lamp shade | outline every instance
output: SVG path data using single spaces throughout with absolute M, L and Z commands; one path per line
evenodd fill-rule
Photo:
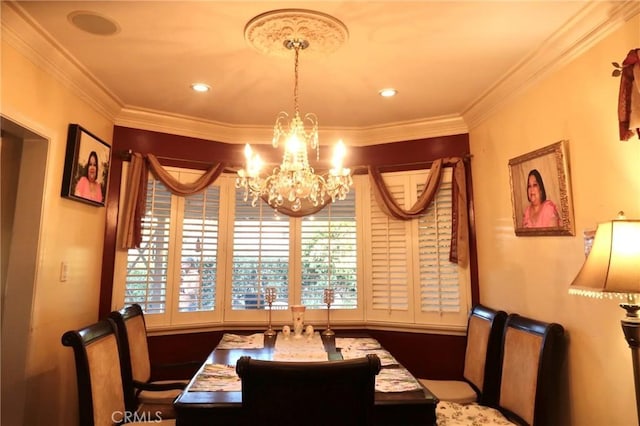
M 640 294 L 640 220 L 612 220 L 598 225 L 591 250 L 583 266 L 569 288 L 570 293 L 596 297 L 614 297 L 625 298 L 632 294 Z

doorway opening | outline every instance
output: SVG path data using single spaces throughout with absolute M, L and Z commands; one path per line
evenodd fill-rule
M 49 144 L 47 139 L 3 116 L 1 118 L 0 156 L 0 179 L 2 183 L 0 202 L 1 236 L 0 255 L 0 310 L 1 332 L 1 424 L 23 424 L 26 393 L 26 363 L 31 332 L 31 322 L 39 255 L 39 246 L 42 218 L 47 157 Z

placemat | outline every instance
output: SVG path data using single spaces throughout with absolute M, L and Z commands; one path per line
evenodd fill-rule
M 368 354 L 376 354 L 380 359 L 382 366 L 386 366 L 397 365 L 399 364 L 395 358 L 391 354 L 391 353 L 384 349 L 373 349 L 369 350 L 353 349 L 342 349 L 341 352 L 344 359 L 349 359 L 360 358 L 364 357 Z
M 202 369 L 198 374 L 194 382 L 189 389 L 189 391 L 194 392 L 232 391 L 241 391 L 241 382 L 239 377 L 237 374 L 234 366 L 219 364 L 205 364 Z
M 382 348 L 380 344 L 376 339 L 372 338 L 352 338 L 336 337 L 335 342 L 337 348 L 342 348 L 342 350 L 363 350 L 380 349 Z
M 217 346 L 217 349 L 262 349 L 264 346 L 264 333 L 258 333 L 250 335 L 240 335 L 228 333 L 225 333 Z
M 383 368 L 376 377 L 375 390 L 381 392 L 403 392 L 423 389 L 421 385 L 411 373 L 403 367 L 397 368 Z

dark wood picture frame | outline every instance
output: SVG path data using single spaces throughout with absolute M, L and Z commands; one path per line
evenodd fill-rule
M 519 236 L 575 236 L 573 210 L 570 187 L 569 169 L 567 155 L 567 141 L 563 140 L 509 160 L 509 170 L 515 234 Z M 533 224 L 531 220 L 524 217 L 532 217 L 526 213 L 530 202 L 528 194 L 528 182 L 531 173 L 535 173 L 540 179 L 539 188 L 545 193 L 549 210 L 555 208 L 557 212 L 557 224 L 547 225 L 540 223 Z
M 78 124 L 69 124 L 66 152 L 61 193 L 62 197 L 71 199 L 96 206 L 105 206 L 111 158 L 111 146 Z M 89 168 L 89 162 L 94 162 L 97 157 L 97 169 L 95 176 L 91 175 Z

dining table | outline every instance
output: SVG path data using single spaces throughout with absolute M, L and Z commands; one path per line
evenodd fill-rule
M 249 356 L 255 359 L 281 361 L 331 361 L 365 356 L 369 353 L 376 353 L 381 360 L 382 367 L 376 378 L 374 409 L 374 421 L 376 425 L 391 425 L 404 426 L 437 424 L 435 411 L 438 399 L 405 368 L 375 339 L 363 334 L 327 335 L 315 332 L 310 335 L 292 336 L 282 334 L 266 335 L 262 333 L 246 334 L 225 333 L 220 341 L 174 402 L 177 426 L 225 425 L 242 425 L 242 401 L 241 382 L 235 371 L 235 365 L 240 356 Z

